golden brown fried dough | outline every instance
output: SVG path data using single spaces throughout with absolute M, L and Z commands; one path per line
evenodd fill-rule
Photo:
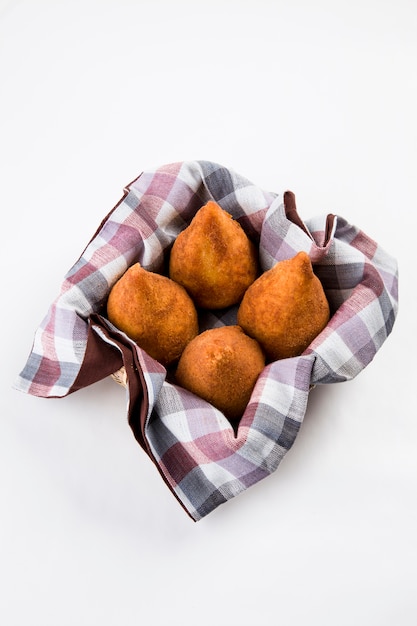
M 191 299 L 183 287 L 166 277 L 146 270 L 137 263 L 127 270 L 111 289 L 107 304 L 107 311 L 108 319 L 118 328 L 124 332 L 151 356 L 163 364 L 167 365 L 179 359 L 183 350 L 188 343 L 198 333 L 198 321 L 196 309 Z
M 314 273 L 309 256 L 304 252 L 299 252 L 294 258 L 279 262 L 271 269 L 262 274 L 249 288 L 245 294 L 238 311 L 237 320 L 246 333 L 257 340 L 263 348 L 269 361 L 300 355 L 327 324 L 329 317 L 329 305 L 320 280 Z
M 184 286 L 198 307 L 209 309 L 218 309 L 227 307 L 239 302 L 247 288 L 255 279 L 258 273 L 257 249 L 249 239 L 239 223 L 235 220 L 214 201 L 210 201 L 197 212 L 189 226 L 177 236 L 171 251 L 169 270 L 170 278 Z
M 248 403 L 256 381 L 265 364 L 264 355 L 258 343 L 246 335 L 238 325 L 210 329 L 195 337 L 186 347 L 179 361 L 176 376 L 176 380 L 178 384 L 206 400 L 225 414 L 231 421 L 241 417 Z

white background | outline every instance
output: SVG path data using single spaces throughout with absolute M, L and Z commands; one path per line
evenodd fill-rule
M 0 622 L 5 626 L 227 625 L 284 624 L 288 626 L 414 626 L 417 622 L 417 555 L 416 268 L 413 227 L 416 213 L 417 5 L 414 0 L 175 1 L 165 0 L 0 0 L 0 91 L 1 321 L 2 337 L 0 447 Z M 270 191 L 294 190 L 302 218 L 335 212 L 360 227 L 398 259 L 400 270 L 400 310 L 393 332 L 371 364 L 354 381 L 313 390 L 301 433 L 276 473 L 195 524 L 182 510 L 134 439 L 126 422 L 124 390 L 109 379 L 61 400 L 43 400 L 11 389 L 27 358 L 36 329 L 59 290 L 61 281 L 126 185 L 144 169 L 189 159 L 216 160 Z

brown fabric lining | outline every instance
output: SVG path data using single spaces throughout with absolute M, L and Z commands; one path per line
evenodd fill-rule
M 307 228 L 299 216 L 297 211 L 295 195 L 292 191 L 285 191 L 283 197 L 286 216 L 289 220 L 299 227 L 311 238 L 311 234 L 309 232 Z
M 287 219 L 299 227 L 311 238 L 313 237 L 303 222 L 298 214 L 296 203 L 296 198 L 294 192 L 287 190 L 284 194 L 283 198 L 284 202 L 285 211 Z M 327 215 L 327 216 L 324 234 L 324 241 L 319 243 L 323 248 L 327 246 L 330 240 L 333 229 L 334 221 L 336 216 L 332 214 Z
M 119 369 L 123 365 L 121 353 L 113 346 L 103 341 L 94 330 L 93 325 L 95 315 L 89 319 L 86 349 L 81 367 L 77 376 L 70 390 L 71 393 L 105 378 Z
M 124 366 L 126 371 L 129 399 L 127 415 L 129 425 L 138 443 L 157 468 L 162 478 L 174 496 L 192 520 L 196 522 L 179 498 L 168 481 L 161 468 L 156 460 L 148 443 L 145 430 L 149 404 L 146 384 L 135 347 L 128 342 L 123 340 L 123 336 L 118 332 L 113 331 L 104 317 L 94 313 L 89 319 L 89 327 L 86 351 L 80 371 L 70 393 L 109 376 Z M 117 347 L 108 343 L 96 332 L 97 328 L 110 340 L 115 343 Z

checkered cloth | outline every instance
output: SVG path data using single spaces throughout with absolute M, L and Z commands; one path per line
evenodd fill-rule
M 143 173 L 125 188 L 122 199 L 107 216 L 79 259 L 65 277 L 61 291 L 36 332 L 32 350 L 15 386 L 19 390 L 41 397 L 62 397 L 104 378 L 124 366 L 127 374 L 127 405 L 128 421 L 136 439 L 155 464 L 164 480 L 191 518 L 197 521 L 250 486 L 274 472 L 294 441 L 302 423 L 311 386 L 350 380 L 368 365 L 392 330 L 397 310 L 397 262 L 360 230 L 339 216 L 330 215 L 301 222 L 291 192 L 281 195 L 264 191 L 240 175 L 218 164 L 205 161 L 177 162 Z M 241 223 L 246 232 L 258 245 L 262 269 L 267 270 L 280 260 L 292 257 L 302 249 L 308 253 L 327 294 L 332 314 L 328 325 L 301 356 L 277 361 L 267 365 L 259 377 L 246 410 L 235 432 L 223 414 L 208 403 L 174 384 L 166 370 L 105 318 L 105 304 L 110 289 L 130 265 L 138 261 L 149 271 L 163 272 L 171 245 L 179 233 L 188 225 L 198 209 L 212 198 Z M 208 312 L 201 316 L 201 330 L 236 323 L 237 306 L 218 313 Z

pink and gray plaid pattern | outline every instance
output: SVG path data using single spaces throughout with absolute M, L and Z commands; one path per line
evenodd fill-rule
M 350 380 L 368 365 L 392 330 L 398 305 L 398 278 L 396 261 L 360 230 L 339 216 L 324 216 L 304 222 L 304 226 L 289 217 L 282 196 L 262 190 L 238 174 L 215 163 L 204 161 L 175 163 L 143 173 L 127 187 L 121 200 L 105 219 L 79 259 L 66 275 L 61 291 L 35 334 L 33 349 L 14 387 L 30 394 L 45 397 L 62 397 L 107 376 L 123 364 L 127 368 L 128 421 L 137 440 L 155 464 L 167 484 L 191 518 L 197 521 L 250 486 L 275 471 L 296 437 L 303 420 L 311 386 Z M 103 310 L 110 288 L 132 263 L 138 261 L 149 270 L 163 272 L 170 248 L 178 233 L 187 226 L 198 209 L 210 199 L 214 199 L 237 220 L 259 247 L 260 261 L 264 270 L 302 250 L 308 252 L 329 299 L 332 315 L 329 324 L 301 356 L 272 363 L 266 367 L 259 378 L 236 433 L 223 414 L 201 399 L 175 385 L 167 371 L 106 320 Z M 201 316 L 201 330 L 236 322 L 236 306 L 220 313 L 208 312 Z

